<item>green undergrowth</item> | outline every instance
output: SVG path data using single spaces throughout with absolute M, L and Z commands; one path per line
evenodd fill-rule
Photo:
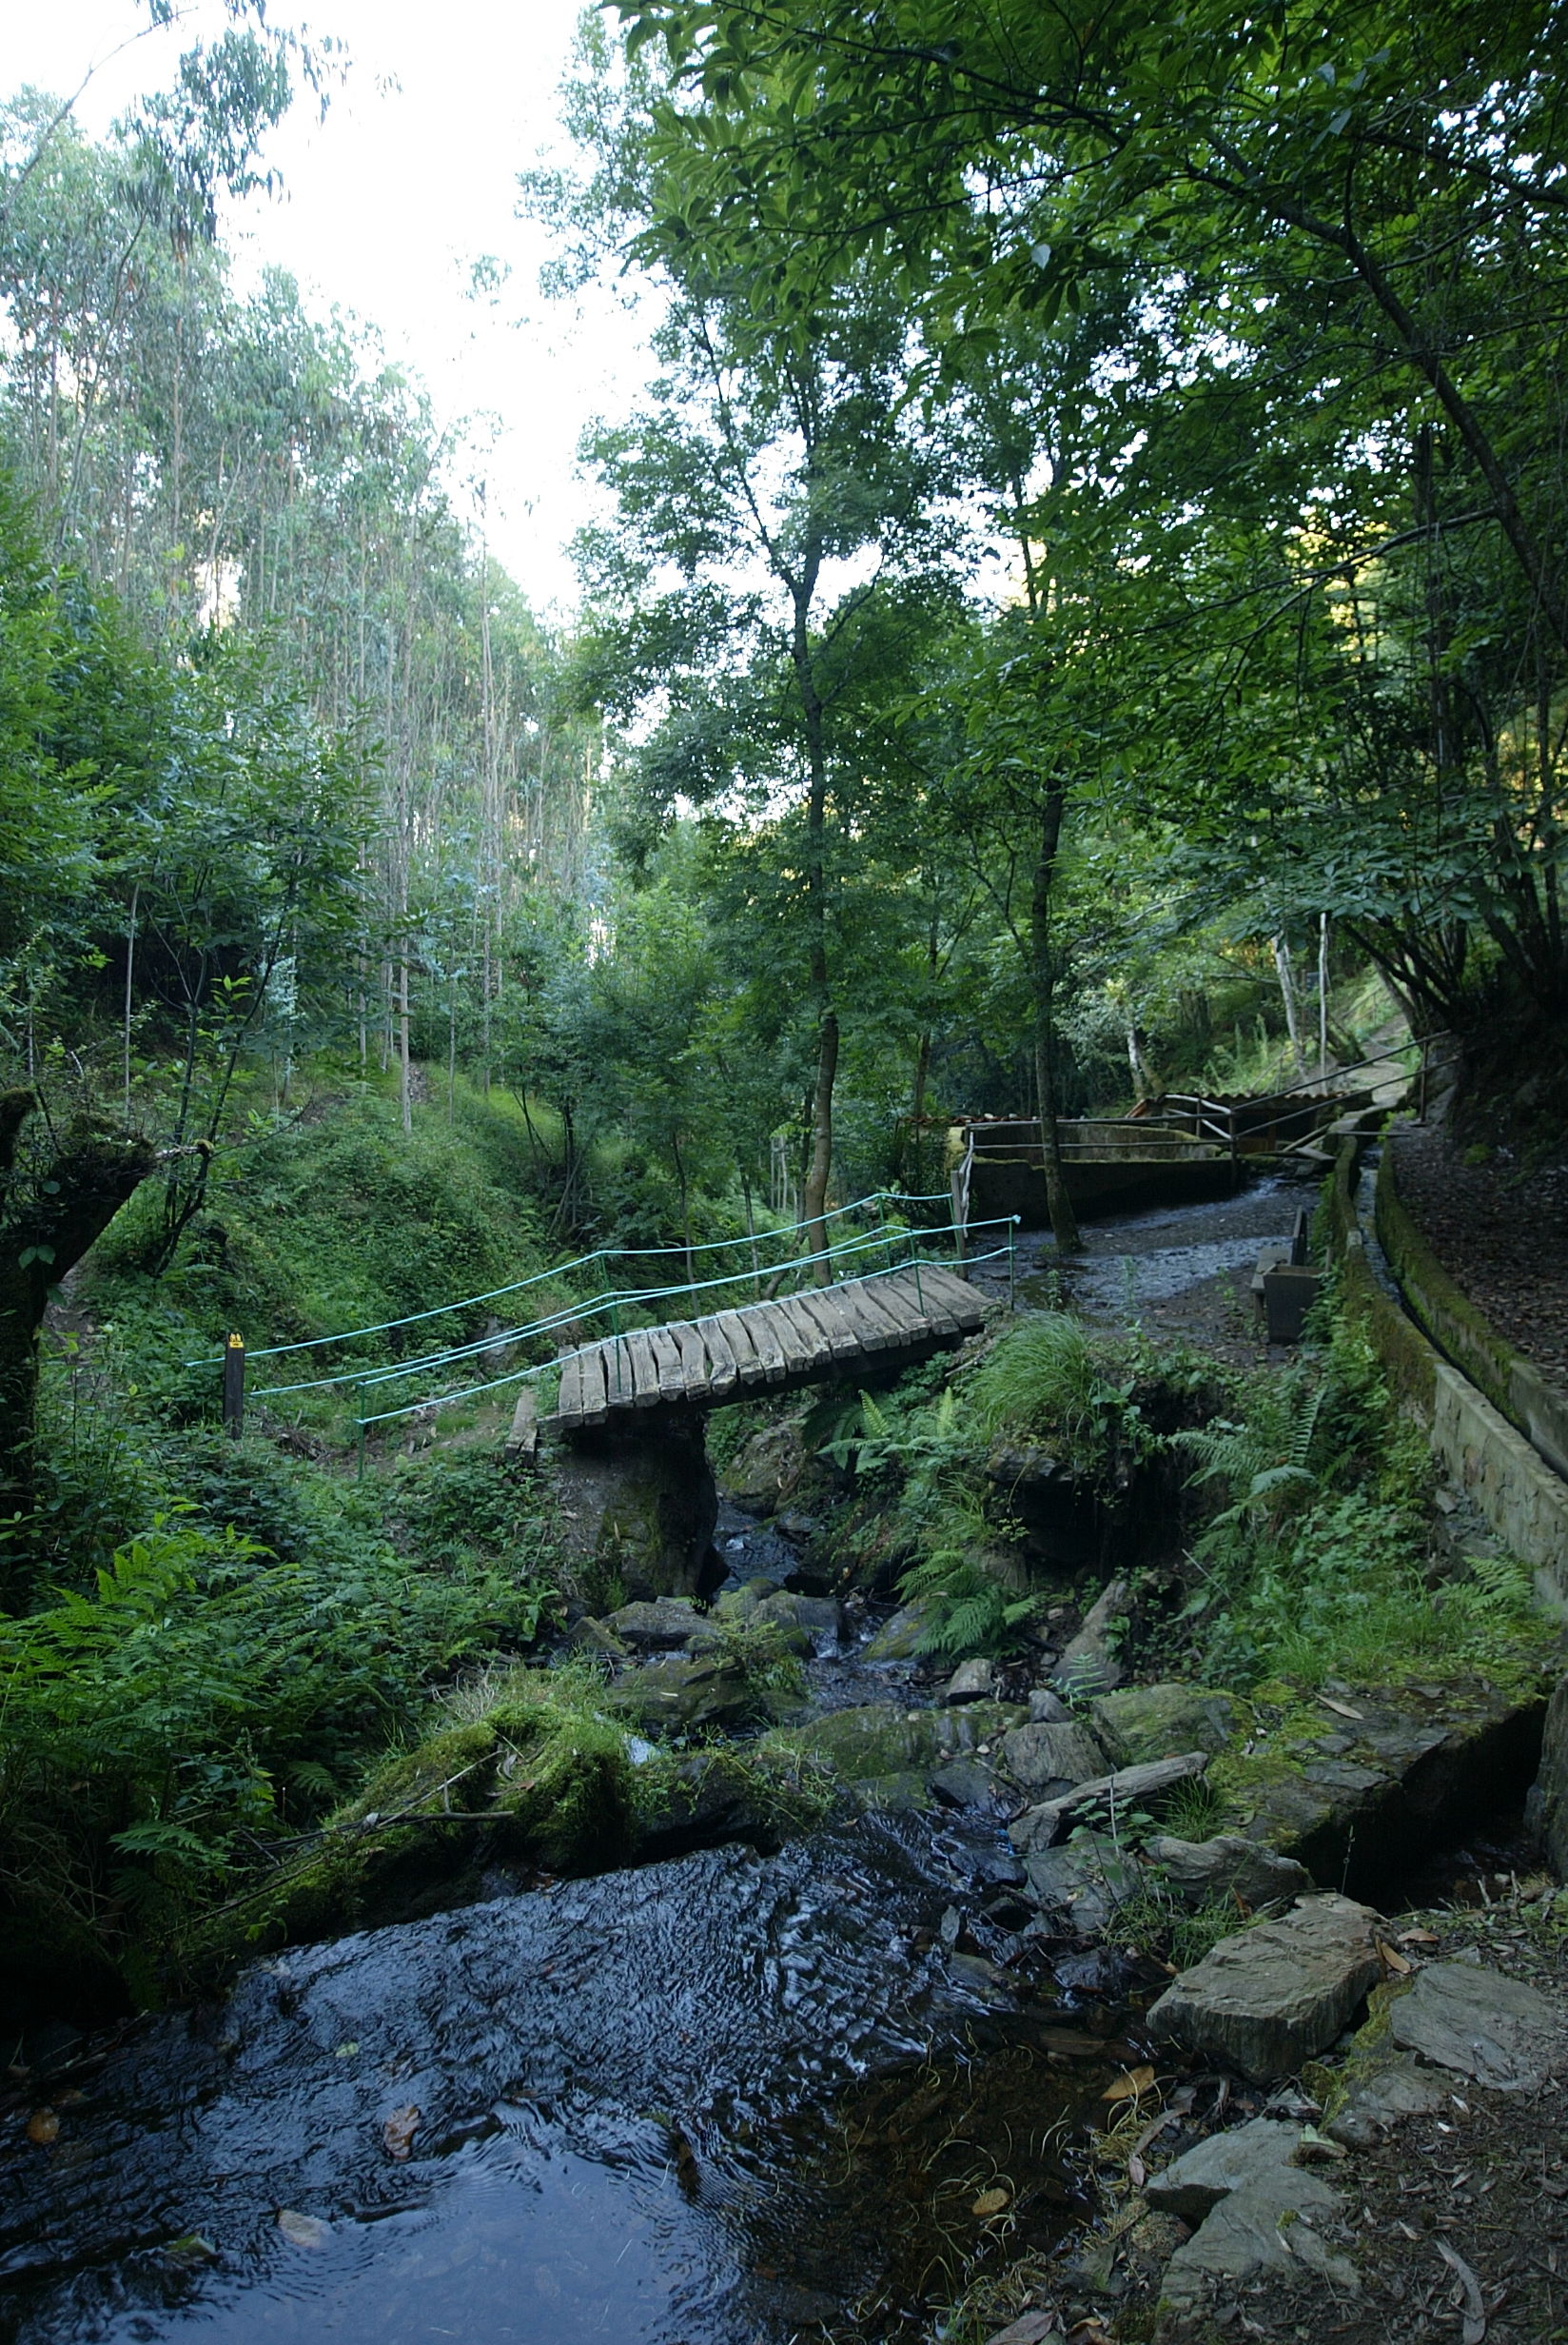
M 1157 1349 L 1137 1333 L 1112 1337 L 1058 1310 L 1026 1313 L 977 1359 L 954 1373 L 944 1360 L 912 1371 L 889 1395 L 863 1394 L 840 1418 L 822 1446 L 855 1477 L 852 1506 L 863 1552 L 892 1553 L 902 1564 L 899 1593 L 924 1612 L 921 1650 L 948 1658 L 1008 1650 L 1016 1644 L 1044 1599 L 1021 1561 L 1022 1535 L 989 1465 L 1011 1452 L 1049 1455 L 1079 1488 L 1107 1500 L 1168 1446 L 1169 1427 L 1196 1410 L 1214 1377 L 1213 1364 L 1177 1345 Z
M 539 1495 L 479 1456 L 409 1460 L 387 1484 L 346 1485 L 253 1437 L 236 1445 L 200 1429 L 172 1434 L 143 1461 L 145 1523 L 81 1581 L 42 1591 L 34 1611 L 0 1623 L 0 1971 L 27 1996 L 108 2004 L 157 2000 L 167 1954 L 191 1922 L 268 1861 L 271 1844 L 315 1823 L 389 1746 L 418 1731 L 430 1691 L 485 1655 L 525 1648 L 550 1615 L 556 1582 L 554 1537 Z
M 198 1983 L 257 1950 L 417 1918 L 529 1878 L 588 1873 L 624 1864 L 670 1836 L 740 1835 L 769 1845 L 820 1822 L 832 1806 L 835 1789 L 828 1771 L 797 1753 L 740 1749 L 727 1743 L 679 1747 L 633 1736 L 602 1675 L 580 1656 L 548 1667 L 500 1663 L 477 1670 L 442 1699 L 435 1729 L 377 1764 L 359 1791 L 309 1836 L 188 1932 L 178 1951 L 186 1980 Z
M 1333 1678 L 1366 1685 L 1395 1685 L 1417 1677 L 1485 1677 L 1501 1685 L 1530 1683 L 1559 1632 L 1537 1606 L 1525 1567 L 1490 1549 L 1467 1557 L 1460 1572 L 1444 1576 L 1434 1565 L 1430 1525 L 1431 1456 L 1421 1429 L 1401 1415 L 1365 1332 L 1331 1301 L 1319 1313 L 1318 1338 L 1286 1371 L 1262 1372 L 1238 1384 L 1229 1413 L 1174 1439 L 1194 1464 L 1193 1493 L 1212 1508 L 1190 1547 L 1187 1599 L 1166 1643 L 1205 1681 L 1246 1687 L 1276 1678 L 1311 1689 Z

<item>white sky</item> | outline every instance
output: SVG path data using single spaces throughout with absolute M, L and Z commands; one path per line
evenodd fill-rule
M 562 140 L 555 94 L 568 61 L 578 0 L 274 0 L 273 17 L 345 42 L 352 66 L 323 124 L 304 93 L 266 152 L 287 182 L 283 200 L 254 202 L 225 227 L 240 259 L 289 268 L 317 306 L 349 308 L 381 329 L 389 357 L 404 362 L 424 380 L 443 425 L 473 417 L 478 452 L 454 465 L 453 477 L 486 475 L 490 546 L 541 613 L 570 611 L 576 592 L 565 542 L 590 512 L 590 489 L 574 474 L 577 438 L 593 415 L 623 413 L 645 376 L 641 325 L 612 297 L 593 292 L 581 306 L 546 301 L 537 286 L 547 240 L 539 227 L 516 219 L 516 173 Z M 147 20 L 136 0 L 0 0 L 0 96 L 29 83 L 62 95 Z M 137 90 L 167 86 L 181 49 L 223 23 L 214 0 L 194 0 L 177 27 L 144 37 L 99 71 L 76 109 L 84 129 L 99 136 Z M 470 266 L 491 254 L 512 271 L 493 306 L 466 299 Z

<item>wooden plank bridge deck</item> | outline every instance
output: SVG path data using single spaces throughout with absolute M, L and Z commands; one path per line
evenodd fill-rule
M 664 1407 L 711 1408 L 772 1386 L 797 1385 L 881 1367 L 977 1331 L 984 1322 L 984 1298 L 951 1269 L 923 1263 L 875 1277 L 849 1281 L 600 1341 L 564 1357 L 557 1408 L 548 1422 L 562 1432 L 598 1428 L 641 1410 Z

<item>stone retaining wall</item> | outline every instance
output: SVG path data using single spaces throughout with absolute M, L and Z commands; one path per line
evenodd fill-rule
M 1547 1381 L 1530 1361 L 1518 1354 L 1447 1273 L 1398 1192 L 1396 1149 L 1385 1144 L 1379 1168 L 1375 1204 L 1376 1233 L 1413 1314 L 1437 1346 L 1561 1475 L 1568 1475 L 1568 1394 Z
M 1353 1141 L 1342 1148 L 1324 1197 L 1329 1238 L 1348 1306 L 1363 1321 L 1401 1396 L 1425 1424 L 1433 1448 L 1455 1484 L 1472 1495 L 1501 1542 L 1534 1571 L 1540 1599 L 1554 1610 L 1568 1613 L 1568 1487 L 1476 1384 L 1444 1358 L 1383 1286 L 1368 1255 L 1353 1195 L 1358 1153 Z M 1380 1194 L 1379 1227 L 1384 1216 Z

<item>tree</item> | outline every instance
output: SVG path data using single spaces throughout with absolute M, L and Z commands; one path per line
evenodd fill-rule
M 1098 337 L 1099 477 L 1139 532 L 1154 589 L 1144 620 L 1212 710 L 1258 693 L 1283 749 L 1277 678 L 1307 615 L 1335 677 L 1330 722 L 1303 759 L 1300 722 L 1284 760 L 1241 790 L 1282 805 L 1293 788 L 1341 807 L 1353 771 L 1358 820 L 1328 871 L 1372 943 L 1439 1015 L 1463 1016 L 1479 955 L 1461 971 L 1429 917 L 1441 897 L 1451 930 L 1473 922 L 1525 998 L 1551 1012 L 1568 985 L 1559 911 L 1564 788 L 1553 710 L 1568 683 L 1568 586 L 1560 463 L 1568 214 L 1560 182 L 1564 122 L 1554 10 L 1543 3 L 1482 14 L 1455 1 L 1414 16 L 1373 0 L 1277 8 L 1240 19 L 1218 0 L 1164 0 L 1145 10 L 934 8 L 913 0 L 851 19 L 812 0 L 626 0 L 631 42 L 664 36 L 676 69 L 654 140 L 668 212 L 643 237 L 723 235 L 760 258 L 787 208 L 797 281 L 820 272 L 828 248 L 900 286 L 935 361 L 959 379 L 988 345 L 1004 345 L 1014 382 L 1087 324 Z M 1394 880 L 1390 850 L 1410 816 L 1434 853 Z M 1138 300 L 1106 303 L 1133 272 Z M 1392 683 L 1406 714 L 1388 723 Z

